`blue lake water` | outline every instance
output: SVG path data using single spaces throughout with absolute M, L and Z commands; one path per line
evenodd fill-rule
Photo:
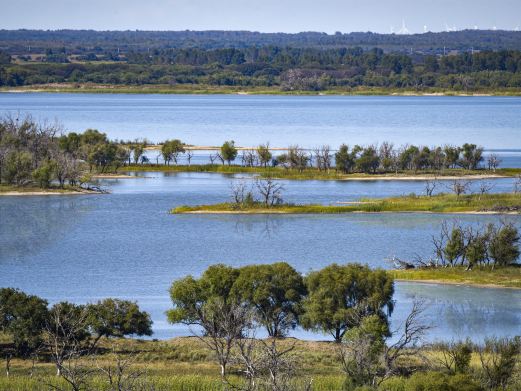
M 399 144 L 413 143 L 425 145 L 476 143 L 488 149 L 521 149 L 521 97 L 371 97 L 313 96 L 301 97 L 287 96 L 187 95 L 97 94 L 0 93 L 0 112 L 31 113 L 36 119 L 58 120 L 66 130 L 82 131 L 88 128 L 95 128 L 108 133 L 110 137 L 125 140 L 145 137 L 155 142 L 170 138 L 177 138 L 195 145 L 220 145 L 224 140 L 233 139 L 239 145 L 249 146 L 268 141 L 274 146 L 283 147 L 293 144 L 309 147 L 325 144 L 337 146 L 342 143 L 355 144 L 377 143 L 387 140 Z
M 227 199 L 231 181 L 243 177 L 214 174 L 178 174 L 142 173 L 146 178 L 101 181 L 113 193 L 106 195 L 23 197 L 0 197 L 0 286 L 13 286 L 55 301 L 68 299 L 81 303 L 111 296 L 136 300 L 153 315 L 155 338 L 165 338 L 189 334 L 187 327 L 167 325 L 164 313 L 170 306 L 168 288 L 173 280 L 189 274 L 198 275 L 210 265 L 221 262 L 236 266 L 254 263 L 286 261 L 304 273 L 335 262 L 363 262 L 375 267 L 392 267 L 387 260 L 394 255 L 408 260 L 417 254 L 427 257 L 432 254 L 431 238 L 444 220 L 457 219 L 469 224 L 482 224 L 499 220 L 497 216 L 413 214 L 289 215 L 168 215 L 168 210 L 177 205 L 219 202 Z M 429 335 L 430 339 L 446 339 L 473 336 L 477 341 L 488 335 L 513 335 L 518 333 L 521 320 L 521 290 L 487 289 L 404 283 L 397 283 L 395 298 L 397 302 L 392 325 L 397 326 L 405 317 L 414 297 L 424 298 L 428 307 L 427 319 L 436 326 Z M 285 182 L 285 198 L 291 202 L 332 203 L 357 199 L 361 196 L 383 196 L 423 191 L 422 181 L 330 182 L 306 181 L 302 182 Z M 291 334 L 305 338 L 321 339 L 327 337 L 297 330 Z M 511 185 L 508 179 L 495 180 L 497 190 Z M 521 216 L 511 216 L 514 222 L 521 227 Z

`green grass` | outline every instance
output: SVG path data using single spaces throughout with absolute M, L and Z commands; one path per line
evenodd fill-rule
M 498 267 L 494 269 L 484 266 L 482 267 L 476 267 L 471 270 L 467 270 L 463 267 L 423 268 L 404 270 L 394 270 L 390 272 L 394 278 L 399 280 L 433 282 L 470 285 L 483 286 L 492 286 L 513 288 L 517 288 L 521 289 L 521 266 Z
M 473 170 L 451 169 L 441 171 L 405 171 L 385 173 L 370 174 L 360 173 L 344 174 L 335 170 L 325 171 L 321 171 L 316 168 L 307 168 L 303 170 L 287 169 L 280 167 L 247 167 L 236 165 L 207 164 L 201 165 L 165 165 L 147 164 L 145 165 L 131 165 L 122 167 L 121 171 L 144 172 L 208 172 L 228 174 L 246 173 L 259 175 L 262 177 L 271 177 L 279 179 L 298 180 L 340 180 L 361 179 L 368 180 L 372 179 L 376 180 L 384 178 L 391 178 L 396 179 L 414 177 L 422 178 L 427 176 L 433 178 L 474 176 L 478 175 L 487 176 L 515 176 L 521 174 L 521 169 L 517 168 L 509 169 L 500 169 L 495 172 L 484 170 Z
M 271 207 L 266 207 L 258 202 L 247 206 L 230 203 L 223 203 L 210 205 L 188 206 L 179 206 L 169 211 L 173 214 L 194 213 L 241 213 L 264 214 L 274 213 L 291 214 L 335 214 L 359 212 L 373 213 L 384 212 L 420 212 L 443 213 L 478 213 L 482 212 L 503 213 L 509 212 L 516 213 L 521 213 L 521 194 L 500 193 L 502 194 L 468 195 L 462 195 L 458 197 L 452 194 L 441 194 L 430 197 L 413 195 L 380 199 L 362 199 L 358 202 L 348 205 L 317 205 L 313 204 L 305 205 L 282 204 Z

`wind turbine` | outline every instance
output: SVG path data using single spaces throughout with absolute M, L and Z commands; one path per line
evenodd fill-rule
M 402 21 L 402 26 L 398 33 L 399 34 L 405 35 L 410 34 L 410 32 L 406 26 L 405 24 L 405 20 L 403 18 Z

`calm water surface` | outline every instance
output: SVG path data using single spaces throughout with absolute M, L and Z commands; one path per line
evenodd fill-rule
M 167 291 L 172 281 L 188 274 L 198 275 L 210 265 L 219 262 L 237 266 L 258 262 L 287 261 L 303 273 L 318 269 L 332 262 L 363 262 L 375 267 L 390 267 L 389 257 L 411 258 L 417 254 L 428 257 L 432 251 L 430 240 L 444 220 L 456 218 L 470 224 L 482 224 L 499 219 L 494 216 L 469 216 L 412 214 L 251 216 L 245 215 L 170 215 L 166 212 L 175 205 L 220 202 L 228 198 L 231 177 L 218 174 L 177 174 L 145 173 L 146 179 L 106 180 L 102 183 L 113 191 L 111 195 L 26 197 L 0 197 L 0 286 L 14 286 L 54 301 L 67 299 L 82 303 L 111 295 L 136 300 L 153 315 L 155 338 L 167 338 L 190 333 L 185 327 L 167 325 L 164 314 L 170 305 Z M 404 319 L 414 297 L 424 298 L 428 306 L 427 319 L 436 326 L 430 335 L 430 339 L 455 338 L 472 335 L 478 340 L 487 335 L 513 335 L 518 333 L 521 320 L 521 291 L 501 289 L 484 289 L 404 283 L 397 283 L 397 304 L 393 319 L 395 327 Z M 383 196 L 422 191 L 423 182 L 317 182 L 287 182 L 285 192 L 287 201 L 331 203 L 356 199 L 362 195 Z M 306 338 L 326 338 L 296 330 L 293 335 Z M 508 180 L 497 180 L 496 188 L 511 186 Z M 511 217 L 516 224 L 521 225 L 521 216 Z
M 336 147 L 342 143 L 365 144 L 388 140 L 397 144 L 414 143 L 425 145 L 472 142 L 490 149 L 521 149 L 521 97 L 366 97 L 316 96 L 303 97 L 285 96 L 193 95 L 95 94 L 0 93 L 0 112 L 31 113 L 36 119 L 59 120 L 67 130 L 82 131 L 87 128 L 95 128 L 108 133 L 109 137 L 126 140 L 145 137 L 155 142 L 170 138 L 178 138 L 194 145 L 220 145 L 225 139 L 233 139 L 240 145 L 256 145 L 270 140 L 272 146 L 284 146 L 294 144 L 310 147 L 326 143 Z

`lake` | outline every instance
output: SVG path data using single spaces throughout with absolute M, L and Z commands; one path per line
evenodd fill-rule
M 29 113 L 37 119 L 57 120 L 69 131 L 82 131 L 88 128 L 97 128 L 115 139 L 131 140 L 144 137 L 154 142 L 176 137 L 193 145 L 221 145 L 223 141 L 233 139 L 238 145 L 250 146 L 269 141 L 272 146 L 283 147 L 294 144 L 309 147 L 326 144 L 336 147 L 342 143 L 355 144 L 377 143 L 388 140 L 398 144 L 413 143 L 427 145 L 475 143 L 490 149 L 506 149 L 521 152 L 521 97 L 437 97 L 349 96 L 273 96 L 211 95 L 95 94 L 27 93 L 0 93 L 0 112 Z
M 113 193 L 106 195 L 0 197 L 0 286 L 13 286 L 44 297 L 52 302 L 66 299 L 78 302 L 86 302 L 109 296 L 138 300 L 143 307 L 153 315 L 155 338 L 166 338 L 189 334 L 187 327 L 167 325 L 164 313 L 170 306 L 168 288 L 173 280 L 189 274 L 198 275 L 210 265 L 220 262 L 238 266 L 254 263 L 286 261 L 303 273 L 318 269 L 333 262 L 363 262 L 375 267 L 392 268 L 388 259 L 395 255 L 406 260 L 418 254 L 428 258 L 432 253 L 431 236 L 437 234 L 442 221 L 456 219 L 474 225 L 497 221 L 498 216 L 415 214 L 287 215 L 168 215 L 168 210 L 176 205 L 221 202 L 229 198 L 230 182 L 248 176 L 193 173 L 141 173 L 145 178 L 100 181 Z M 423 298 L 428 306 L 427 319 L 436 326 L 429 335 L 431 339 L 446 339 L 471 336 L 476 340 L 492 335 L 516 335 L 521 321 L 521 290 L 474 288 L 405 283 L 396 283 L 396 310 L 392 318 L 394 327 L 403 321 L 414 297 Z M 284 194 L 287 201 L 327 203 L 356 199 L 363 195 L 384 196 L 423 191 L 423 182 L 377 181 L 373 182 L 315 181 L 286 181 Z M 327 337 L 296 330 L 291 335 L 312 339 L 322 339 Z M 497 189 L 508 188 L 510 179 L 494 180 Z M 521 216 L 511 216 L 512 220 L 520 227 Z

